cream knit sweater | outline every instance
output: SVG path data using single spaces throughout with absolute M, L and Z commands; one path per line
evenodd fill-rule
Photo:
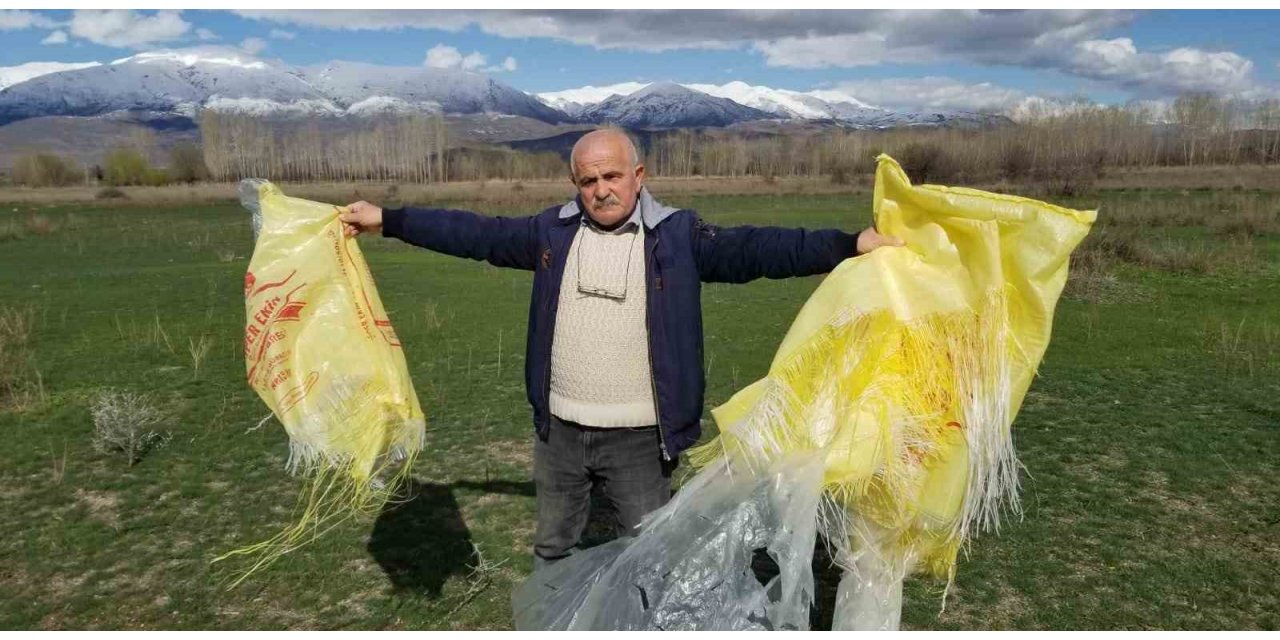
M 550 411 L 559 418 L 592 427 L 634 427 L 657 424 L 647 341 L 643 224 L 629 224 L 622 230 L 607 232 L 585 223 L 578 231 L 568 253 L 561 287 L 552 348 L 550 392 Z

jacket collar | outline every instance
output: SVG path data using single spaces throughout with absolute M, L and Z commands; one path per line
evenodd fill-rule
M 673 213 L 679 210 L 666 206 L 657 201 L 650 193 L 646 187 L 642 187 L 636 206 L 639 212 L 639 216 L 647 230 L 651 230 Z M 576 197 L 561 207 L 558 217 L 562 222 L 584 213 L 578 197 Z

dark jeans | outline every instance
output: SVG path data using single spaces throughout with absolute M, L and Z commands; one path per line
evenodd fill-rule
M 594 428 L 563 421 L 552 415 L 547 439 L 535 438 L 534 465 L 538 520 L 534 543 L 535 562 L 539 564 L 560 559 L 572 553 L 579 543 L 588 520 L 592 487 L 599 484 L 613 514 L 619 535 L 634 535 L 634 530 L 644 515 L 664 505 L 671 497 L 671 474 L 677 463 L 662 461 L 657 427 L 625 428 Z

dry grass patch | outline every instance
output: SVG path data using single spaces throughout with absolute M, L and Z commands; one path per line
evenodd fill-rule
M 1115 169 L 1109 169 L 1106 175 L 1098 180 L 1097 187 L 1112 189 L 1118 188 L 1183 189 L 1253 189 L 1280 190 L 1280 165 L 1224 165 L 1220 166 L 1162 166 Z
M 78 502 L 87 509 L 91 518 L 113 529 L 118 529 L 119 523 L 118 496 L 112 492 L 104 491 L 95 491 L 78 488 L 74 494 Z
M 1069 289 L 1069 295 L 1104 297 L 1103 292 L 1118 285 L 1111 284 L 1113 266 L 1123 263 L 1160 271 L 1183 274 L 1211 275 L 1225 271 L 1251 269 L 1259 263 L 1257 248 L 1251 236 L 1233 236 L 1227 243 L 1204 238 L 1179 238 L 1164 236 L 1156 236 L 1141 228 L 1110 226 L 1094 229 L 1072 256 L 1072 275 L 1078 279 L 1074 290 Z
M 16 240 L 20 240 L 24 237 L 24 233 L 20 224 L 15 219 L 10 219 L 0 223 L 0 242 Z
M 35 235 L 50 235 L 58 230 L 58 226 L 46 216 L 39 214 L 33 214 L 27 218 L 24 224 L 24 229 L 28 234 Z
M 42 378 L 34 363 L 34 352 L 31 344 L 35 329 L 36 315 L 34 306 L 19 307 L 0 307 L 0 410 L 12 408 L 20 411 L 42 403 L 47 399 Z
M 1272 323 L 1269 319 L 1253 320 L 1245 318 L 1236 323 L 1221 322 L 1203 332 L 1206 349 L 1213 355 L 1231 372 L 1242 373 L 1252 377 L 1280 367 L 1280 324 Z
M 490 442 L 488 449 L 490 455 L 496 461 L 526 469 L 532 469 L 533 455 L 533 446 L 532 439 L 522 439 L 520 440 L 495 440 Z

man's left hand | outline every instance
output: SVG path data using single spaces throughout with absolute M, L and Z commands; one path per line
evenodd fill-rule
M 874 227 L 870 227 L 860 233 L 857 240 L 856 250 L 858 255 L 862 255 L 881 247 L 886 246 L 900 247 L 905 246 L 905 242 L 899 238 L 892 236 L 887 236 L 880 234 Z

